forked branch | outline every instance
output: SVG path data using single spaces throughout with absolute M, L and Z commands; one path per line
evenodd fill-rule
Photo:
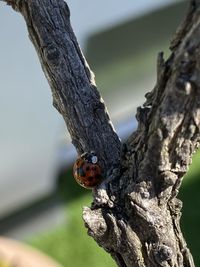
M 7 0 L 6 2 L 23 15 L 27 25 L 30 38 L 36 49 L 44 72 L 52 89 L 53 99 L 53 104 L 63 116 L 78 153 L 95 150 L 99 157 L 104 170 L 104 174 L 108 181 L 108 185 L 103 184 L 94 191 L 94 202 L 91 208 L 84 208 L 83 216 L 88 232 L 106 251 L 110 253 L 120 267 L 186 267 L 194 267 L 194 262 L 180 230 L 180 215 L 181 203 L 176 197 L 183 176 L 187 170 L 190 163 L 192 155 L 198 147 L 200 138 L 200 6 L 199 1 L 191 0 L 187 16 L 179 28 L 171 45 L 172 53 L 168 60 L 164 60 L 162 53 L 158 56 L 158 72 L 157 83 L 152 92 L 146 95 L 146 101 L 142 107 L 138 108 L 137 116 L 138 122 L 138 129 L 130 137 L 124 145 L 120 156 L 120 141 L 112 126 L 103 101 L 96 88 L 93 75 L 89 68 L 79 47 L 70 24 L 70 13 L 67 4 L 62 0 Z

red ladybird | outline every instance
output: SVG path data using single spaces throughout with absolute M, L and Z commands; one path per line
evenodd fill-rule
M 83 154 L 82 153 L 81 157 L 76 160 L 73 167 L 73 175 L 78 184 L 85 188 L 93 188 L 100 184 L 102 181 L 102 172 L 100 167 L 98 163 L 98 159 L 95 153 L 94 152 L 88 153 L 87 152 Z

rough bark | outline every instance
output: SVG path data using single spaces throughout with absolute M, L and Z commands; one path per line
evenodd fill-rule
M 123 145 L 120 153 L 120 142 L 111 124 L 105 107 L 95 85 L 94 78 L 80 50 L 70 24 L 69 17 L 69 10 L 67 4 L 61 0 L 7 0 L 6 2 L 23 15 L 27 24 L 30 38 L 34 45 L 39 56 L 43 70 L 51 87 L 55 106 L 63 116 L 78 152 L 95 150 L 100 158 L 104 170 L 105 182 L 93 191 L 94 201 L 91 207 L 84 208 L 83 216 L 88 232 L 97 242 L 103 248 L 110 253 L 120 267 L 187 267 L 194 267 L 193 259 L 180 230 L 181 201 L 176 198 L 182 179 L 190 164 L 192 155 L 199 145 L 200 133 L 200 8 L 199 1 L 191 1 L 187 16 L 180 26 L 171 44 L 172 52 L 168 60 L 164 60 L 162 52 L 158 55 L 157 72 L 157 83 L 152 92 L 146 94 L 146 102 L 137 110 L 138 128 Z

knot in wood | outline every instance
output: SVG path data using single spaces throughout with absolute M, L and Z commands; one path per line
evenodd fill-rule
M 54 44 L 52 44 L 48 45 L 48 46 L 44 48 L 44 55 L 46 62 L 50 64 L 51 65 L 56 66 L 60 64 L 61 56 L 61 54 L 59 50 Z
M 166 266 L 166 264 L 165 263 L 171 259 L 173 255 L 173 253 L 172 249 L 168 246 L 164 244 L 153 244 L 151 250 L 152 248 L 152 253 L 156 262 L 162 266 Z

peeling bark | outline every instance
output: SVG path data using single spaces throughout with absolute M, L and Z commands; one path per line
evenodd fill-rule
M 187 15 L 177 31 L 171 44 L 171 56 L 165 61 L 162 53 L 158 55 L 157 70 L 157 83 L 152 92 L 146 94 L 146 101 L 143 106 L 138 108 L 137 112 L 138 128 L 122 146 L 113 128 L 103 101 L 98 92 L 95 84 L 94 77 L 82 54 L 70 25 L 70 13 L 67 4 L 61 0 L 7 0 L 6 2 L 23 15 L 27 25 L 30 38 L 36 49 L 44 72 L 52 89 L 53 101 L 54 105 L 63 116 L 72 138 L 73 143 L 77 149 L 78 153 L 94 150 L 97 152 L 104 170 L 105 180 L 100 186 L 93 191 L 94 201 L 91 207 L 84 207 L 83 218 L 89 234 L 112 256 L 120 267 L 194 267 L 192 256 L 181 233 L 180 221 L 182 202 L 176 198 L 182 179 L 188 168 L 193 154 L 199 146 L 200 134 L 200 34 L 200 1 L 191 1 Z

